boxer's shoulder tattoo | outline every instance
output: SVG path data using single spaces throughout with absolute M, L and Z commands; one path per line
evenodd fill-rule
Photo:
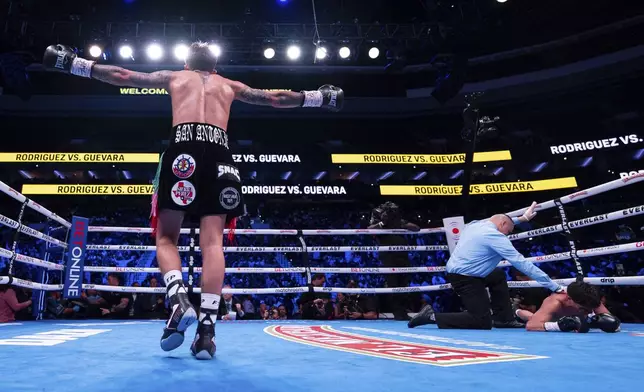
M 139 87 L 157 87 L 162 88 L 168 86 L 173 71 L 158 71 L 150 73 L 145 73 L 128 70 L 120 67 L 108 65 L 98 64 L 93 67 L 92 72 L 92 78 L 101 81 L 111 84 L 122 86 Z

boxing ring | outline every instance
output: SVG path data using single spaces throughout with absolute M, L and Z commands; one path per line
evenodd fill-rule
M 388 320 L 358 321 L 314 321 L 286 320 L 217 322 L 217 353 L 214 361 L 196 361 L 190 356 L 188 343 L 171 353 L 162 352 L 158 345 L 164 322 L 159 320 L 40 320 L 0 325 L 0 391 L 66 391 L 73 389 L 88 391 L 157 390 L 220 391 L 426 391 L 431 388 L 447 391 L 484 390 L 510 391 L 517 390 L 561 391 L 566 389 L 629 391 L 641 389 L 642 379 L 641 363 L 644 358 L 644 325 L 623 324 L 621 333 L 609 334 L 594 330 L 587 334 L 561 333 L 530 333 L 523 330 L 494 329 L 490 331 L 438 330 L 434 325 L 408 329 L 406 323 Z M 236 230 L 236 234 L 250 236 L 292 236 L 299 245 L 284 247 L 225 247 L 227 253 L 294 253 L 303 256 L 303 265 L 280 268 L 227 267 L 226 274 L 299 274 L 309 284 L 312 274 L 375 274 L 444 272 L 446 267 L 364 268 L 318 267 L 309 265 L 307 255 L 312 252 L 328 253 L 363 252 L 419 252 L 448 251 L 448 246 L 307 246 L 306 239 L 313 236 L 348 236 L 392 234 L 427 235 L 446 232 L 442 227 L 413 233 L 402 230 L 296 230 L 290 229 Z M 43 241 L 47 248 L 66 249 L 71 223 L 0 182 L 0 190 L 22 204 L 17 221 L 0 214 L 0 223 L 16 231 L 11 249 L 0 248 L 0 256 L 9 260 L 9 276 L 0 276 L 0 282 L 41 292 L 62 291 L 63 284 L 48 284 L 49 275 L 64 272 L 66 266 L 49 260 L 57 258 L 56 251 L 46 252 L 42 259 L 17 253 L 18 233 Z M 537 211 L 558 207 L 563 223 L 510 236 L 511 240 L 518 241 L 644 214 L 644 205 L 574 221 L 567 220 L 563 205 L 612 190 L 644 181 L 642 174 L 606 183 L 538 205 Z M 534 263 L 548 263 L 572 259 L 577 263 L 585 258 L 644 250 L 644 241 L 589 249 L 576 249 L 573 242 L 571 251 L 527 258 Z M 373 294 L 431 292 L 451 289 L 449 284 L 384 288 L 312 287 L 314 292 Z M 200 252 L 194 241 L 198 229 L 183 229 L 182 234 L 190 236 L 190 245 L 179 248 L 188 254 L 189 266 L 182 268 L 190 285 L 201 270 L 194 263 L 194 256 Z M 225 294 L 295 294 L 310 291 L 309 286 L 293 287 L 224 289 Z M 165 293 L 165 288 L 114 286 L 82 283 L 82 289 L 136 293 Z M 644 276 L 584 278 L 595 285 L 644 285 Z M 85 266 L 86 273 L 159 273 L 159 268 Z M 37 282 L 12 276 L 14 263 L 36 266 L 48 272 Z M 156 247 L 143 245 L 90 244 L 86 250 L 152 252 Z M 23 224 L 25 209 L 36 211 L 48 219 L 45 234 Z M 147 235 L 149 228 L 89 226 L 89 232 Z M 541 287 L 534 281 L 510 281 L 509 287 Z M 572 278 L 555 280 L 564 286 L 572 282 Z M 507 213 L 519 217 L 525 208 Z M 187 340 L 192 339 L 194 327 L 187 332 Z

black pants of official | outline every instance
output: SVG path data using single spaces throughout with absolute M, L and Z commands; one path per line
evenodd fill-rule
M 452 284 L 452 288 L 460 298 L 466 311 L 457 313 L 436 313 L 436 322 L 439 328 L 446 329 L 492 329 L 492 320 L 505 322 L 513 320 L 509 292 L 505 274 L 502 270 L 497 268 L 485 278 L 471 277 L 458 274 L 447 273 L 447 280 Z M 489 296 L 485 288 L 489 289 Z

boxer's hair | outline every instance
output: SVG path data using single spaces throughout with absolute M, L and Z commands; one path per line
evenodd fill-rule
M 208 43 L 204 42 L 193 42 L 190 46 L 185 62 L 189 69 L 195 71 L 213 72 L 217 63 L 217 58 L 211 50 Z
M 583 282 L 572 282 L 567 288 L 567 293 L 570 298 L 577 304 L 586 309 L 591 310 L 595 309 L 599 306 L 601 302 L 601 298 L 597 289 L 593 286 L 587 283 Z

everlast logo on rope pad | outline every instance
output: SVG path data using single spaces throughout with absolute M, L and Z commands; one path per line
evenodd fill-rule
M 349 248 L 352 251 L 378 251 L 378 247 L 376 246 L 353 246 Z
M 622 212 L 623 216 L 627 216 L 633 214 L 637 214 L 644 213 L 644 206 L 636 206 L 638 207 L 629 208 L 622 210 Z
M 415 250 L 415 247 L 413 246 L 388 246 L 387 249 L 391 251 L 411 251 Z
M 265 248 L 263 247 L 237 247 L 236 250 L 236 252 L 264 252 Z
M 414 363 L 445 367 L 507 361 L 546 358 L 536 356 L 508 353 L 463 349 L 422 344 L 396 340 L 392 340 L 338 331 L 329 326 L 309 326 L 277 325 L 268 327 L 263 330 L 272 336 L 298 343 L 356 354 Z
M 324 251 L 329 252 L 336 251 L 340 251 L 340 247 L 333 247 L 330 246 L 326 247 L 310 247 L 309 250 L 315 252 Z
M 301 248 L 295 247 L 277 247 L 273 249 L 277 252 L 301 252 L 302 250 Z
M 590 225 L 596 222 L 600 222 L 608 219 L 608 215 L 606 214 L 605 214 L 597 216 L 583 219 L 576 221 L 570 222 L 569 227 L 572 228 L 581 227 L 585 226 Z

